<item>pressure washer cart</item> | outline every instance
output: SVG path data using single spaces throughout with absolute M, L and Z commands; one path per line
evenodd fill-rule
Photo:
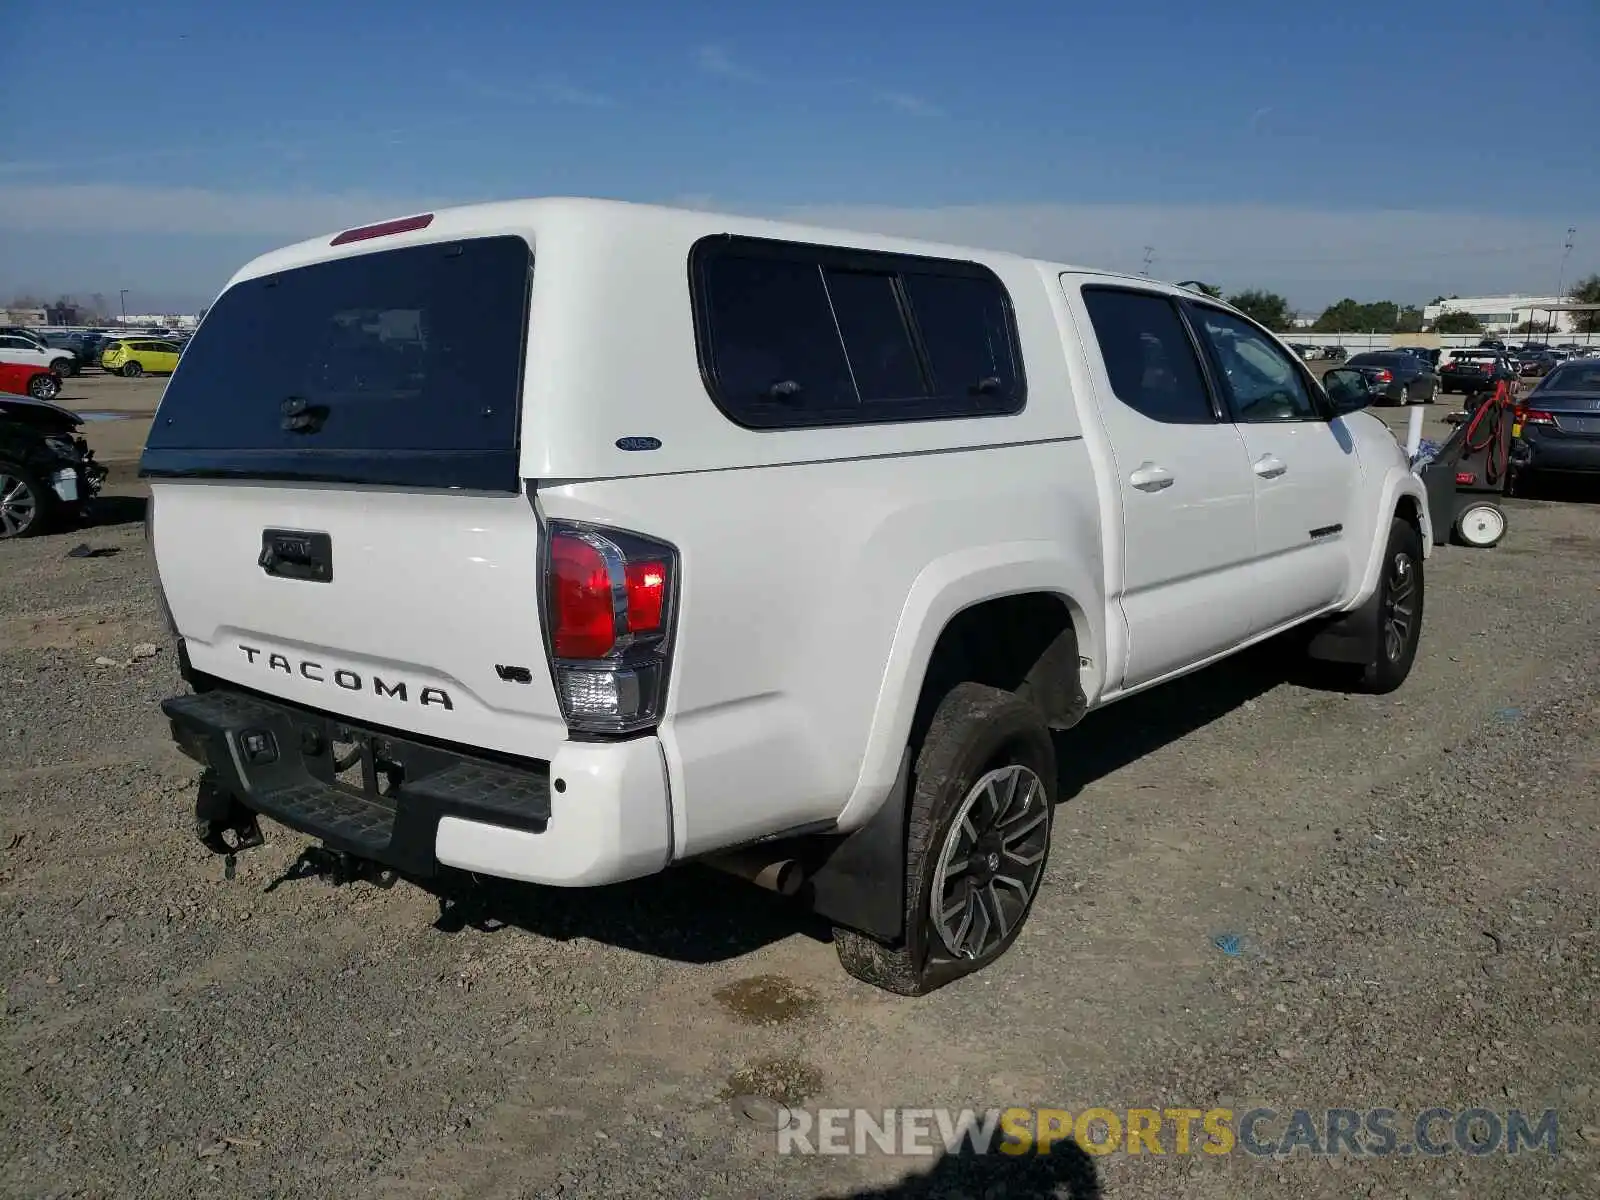
M 1452 538 L 1466 547 L 1493 548 L 1503 537 L 1508 526 L 1505 511 L 1491 498 L 1509 494 L 1514 417 L 1513 384 L 1502 379 L 1493 390 L 1468 395 L 1465 415 L 1430 460 L 1419 459 L 1414 469 L 1425 486 L 1436 545 Z

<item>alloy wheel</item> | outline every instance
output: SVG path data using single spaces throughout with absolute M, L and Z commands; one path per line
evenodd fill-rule
M 39 515 L 39 501 L 28 482 L 16 475 L 0 472 L 0 537 L 6 538 L 17 537 L 30 528 Z
M 1385 652 L 1390 662 L 1398 662 L 1404 653 L 1415 619 L 1415 597 L 1416 591 L 1414 565 L 1409 554 L 1402 552 L 1395 554 L 1391 561 L 1387 578 L 1384 618 L 1384 642 Z
M 1042 877 L 1049 836 L 1048 793 L 1038 775 L 1026 766 L 1014 764 L 989 771 L 972 786 L 958 809 L 944 843 L 933 880 L 930 915 L 935 931 L 951 955 L 977 960 L 1000 944 L 1022 920 Z

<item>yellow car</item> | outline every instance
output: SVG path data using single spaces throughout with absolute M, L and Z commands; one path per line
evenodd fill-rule
M 100 364 L 105 371 L 118 373 L 130 379 L 146 373 L 172 373 L 178 364 L 181 349 L 176 343 L 153 339 L 121 339 L 107 344 L 101 356 Z

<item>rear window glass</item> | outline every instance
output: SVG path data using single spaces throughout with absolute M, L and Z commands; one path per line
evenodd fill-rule
M 1573 365 L 1560 366 L 1551 371 L 1540 385 L 1538 391 L 1570 391 L 1600 394 L 1600 363 Z
M 751 239 L 717 238 L 703 241 L 693 254 L 697 341 L 703 367 L 716 404 L 734 421 L 752 428 L 782 428 L 1013 413 L 1024 405 L 1024 384 L 1009 301 L 999 279 L 977 264 Z
M 148 443 L 149 451 L 191 452 L 192 464 L 205 473 L 205 451 L 223 453 L 211 466 L 236 474 L 241 463 L 222 452 L 245 452 L 267 464 L 263 472 L 343 480 L 339 460 L 367 479 L 382 455 L 400 455 L 385 482 L 475 486 L 475 480 L 443 478 L 438 470 L 405 470 L 405 455 L 495 455 L 503 468 L 516 454 L 531 261 L 528 243 L 510 235 L 365 253 L 243 281 L 221 295 L 188 345 L 166 391 Z

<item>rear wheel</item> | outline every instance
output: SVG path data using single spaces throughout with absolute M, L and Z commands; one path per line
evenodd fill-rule
M 50 367 L 53 372 L 63 377 L 68 377 L 76 374 L 77 367 L 75 360 L 63 357 L 51 360 Z
M 59 394 L 61 385 L 59 378 L 51 373 L 41 373 L 29 379 L 27 386 L 27 392 L 30 397 L 37 400 L 48 401 L 52 400 Z
M 122 366 L 121 373 L 125 378 L 137 378 L 143 374 L 143 369 L 141 364 L 137 361 L 129 361 Z
M 1410 390 L 1409 385 L 1402 385 L 1398 401 L 1399 407 L 1405 407 L 1409 405 L 1410 401 Z
M 43 531 L 48 514 L 46 493 L 38 477 L 18 464 L 0 461 L 0 540 L 33 536 Z
M 842 966 L 856 978 L 900 995 L 921 995 L 993 963 L 1013 944 L 1028 917 L 1045 870 L 1056 794 L 1055 757 L 1050 735 L 1037 708 L 1009 692 L 965 681 L 951 689 L 940 703 L 918 753 L 910 783 L 905 882 L 905 936 L 892 947 L 850 929 L 834 929 L 836 949 Z

